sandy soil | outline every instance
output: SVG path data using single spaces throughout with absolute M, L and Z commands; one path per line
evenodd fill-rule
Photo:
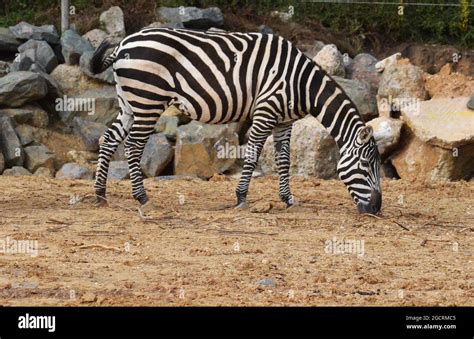
M 292 188 L 301 205 L 287 211 L 278 199 L 276 178 L 255 178 L 249 196 L 250 210 L 238 211 L 223 208 L 234 203 L 235 180 L 222 176 L 205 183 L 196 179 L 164 180 L 146 180 L 146 187 L 157 208 L 146 221 L 141 219 L 130 196 L 130 181 L 112 182 L 109 186 L 109 206 L 104 208 L 93 207 L 92 181 L 63 181 L 32 177 L 16 178 L 0 176 L 0 242 L 29 239 L 37 242 L 38 255 L 34 256 L 34 242 L 29 253 L 14 253 L 14 244 L 7 253 L 0 253 L 0 305 L 474 305 L 474 183 L 416 184 L 403 181 L 383 181 L 384 205 L 379 218 L 358 215 L 341 182 L 296 178 L 292 179 Z M 347 247 L 337 254 L 336 241 L 357 240 L 353 249 Z M 268 210 L 257 214 L 251 210 Z

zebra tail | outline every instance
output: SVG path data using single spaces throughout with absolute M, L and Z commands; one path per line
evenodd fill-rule
M 101 73 L 104 71 L 116 60 L 119 42 L 114 41 L 110 39 L 106 38 L 99 46 L 95 51 L 91 60 L 90 65 L 90 69 L 93 74 Z M 112 52 L 112 48 L 114 48 Z

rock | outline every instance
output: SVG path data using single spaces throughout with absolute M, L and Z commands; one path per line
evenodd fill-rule
M 276 287 L 276 283 L 274 279 L 270 278 L 265 278 L 263 279 L 258 281 L 257 283 L 259 286 L 272 287 Z
M 179 118 L 176 116 L 164 116 L 162 115 L 159 119 L 155 127 L 155 131 L 158 133 L 163 133 L 168 139 L 172 140 L 176 140 L 176 136 L 179 122 Z
M 2 174 L 2 173 L 5 168 L 5 160 L 1 151 L 0 152 L 0 174 Z
M 12 72 L 1 78 L 0 79 L 0 105 L 5 105 L 9 107 L 19 107 L 28 102 L 43 99 L 48 93 L 48 87 L 46 82 L 42 76 L 36 73 L 25 71 L 21 71 L 17 72 Z
M 329 44 L 323 47 L 317 54 L 313 59 L 318 65 L 330 75 L 332 76 L 334 75 L 344 77 L 345 75 L 345 71 L 343 57 L 335 45 Z
M 325 45 L 324 42 L 318 40 L 316 41 L 315 41 L 313 45 L 312 44 L 309 48 L 308 47 L 304 53 L 306 56 L 313 60 L 319 52 L 323 49 Z
M 362 53 L 355 56 L 354 60 L 347 69 L 347 74 L 350 79 L 353 79 L 366 82 L 376 91 L 378 88 L 382 77 L 380 73 L 379 74 L 375 68 L 375 64 L 379 61 L 371 55 L 366 53 Z
M 396 119 L 389 118 L 383 117 L 378 117 L 368 122 L 367 125 L 371 125 L 374 131 L 373 136 L 377 144 L 380 155 L 384 158 L 388 157 L 392 151 L 396 148 L 400 140 L 401 129 L 403 125 L 403 121 Z
M 173 149 L 171 145 L 163 134 L 152 134 L 149 139 L 145 147 L 141 161 L 141 167 L 142 171 L 146 177 L 155 177 L 159 175 L 171 161 L 173 157 Z
M 71 162 L 77 163 L 80 164 L 88 164 L 92 162 L 93 161 L 97 161 L 98 159 L 98 154 L 93 152 L 86 151 L 82 151 L 72 150 L 67 152 L 67 159 Z
M 126 33 L 125 34 L 125 29 L 124 16 L 121 8 L 117 6 L 113 6 L 106 11 L 102 12 L 100 16 L 100 24 L 109 34 L 114 35 L 120 37 L 124 37 Z
M 310 176 L 325 179 L 337 178 L 336 168 L 339 157 L 339 152 L 336 144 L 334 140 L 323 126 L 314 117 L 308 116 L 295 122 L 293 126 L 292 135 L 292 139 L 290 145 L 290 158 L 291 162 L 290 169 L 290 174 L 295 175 Z M 259 162 L 261 169 L 264 174 L 278 174 L 277 167 L 274 161 L 274 149 L 273 136 L 270 136 L 264 146 Z
M 37 104 L 29 104 L 19 108 L 12 108 L 0 109 L 0 116 L 8 116 L 12 118 L 16 123 L 21 124 L 29 124 L 40 128 L 47 127 L 49 122 L 49 118 L 48 113 L 44 110 Z
M 8 62 L 2 61 L 0 59 L 0 78 L 6 75 L 10 72 L 10 64 Z
M 472 110 L 474 110 L 474 94 L 472 94 L 468 102 L 467 103 L 467 107 Z
M 373 90 L 367 82 L 356 80 L 347 79 L 336 76 L 332 78 L 339 84 L 354 103 L 358 109 L 364 121 L 368 121 L 373 118 L 378 116 L 377 102 Z
M 12 70 L 17 71 L 26 71 L 30 70 L 33 64 L 39 67 L 39 69 L 47 73 L 49 73 L 58 65 L 58 61 L 53 50 L 48 43 L 44 41 L 33 40 L 29 40 L 17 48 L 20 53 L 18 58 L 19 60 L 14 62 L 12 66 Z
M 88 151 L 99 151 L 99 138 L 104 135 L 107 130 L 107 126 L 103 124 L 86 120 L 79 117 L 75 117 L 72 124 L 74 133 L 79 136 L 82 140 Z
M 250 212 L 255 213 L 268 213 L 272 208 L 273 207 L 271 203 L 267 201 L 263 202 L 257 202 L 250 208 Z
M 397 62 L 401 57 L 401 53 L 396 53 L 380 61 L 375 64 L 375 68 L 377 72 L 382 72 L 387 68 L 393 65 L 397 64 Z
M 24 168 L 20 166 L 12 166 L 14 167 L 4 170 L 2 175 L 7 176 L 30 176 L 32 175 L 29 171 Z
M 25 168 L 29 170 L 29 171 L 33 173 L 40 167 L 46 167 L 50 169 L 54 169 L 54 165 L 55 157 L 53 153 L 44 145 L 32 145 L 34 146 L 29 146 L 24 149 L 25 155 Z
M 4 116 L 0 116 L 0 149 L 3 154 L 5 161 L 6 167 L 18 166 L 22 166 L 24 161 L 24 153 L 19 139 L 15 132 L 13 120 L 9 117 Z
M 15 127 L 15 131 L 20 141 L 22 147 L 24 147 L 34 142 L 34 127 L 27 125 L 23 124 Z
M 50 168 L 44 167 L 39 167 L 34 173 L 33 175 L 35 176 L 47 178 L 53 178 L 54 176 L 54 170 Z
M 260 25 L 258 28 L 258 32 L 262 33 L 263 34 L 274 34 L 274 33 L 273 29 L 266 25 Z
M 93 78 L 106 83 L 113 84 L 115 83 L 114 76 L 113 68 L 111 67 L 108 68 L 103 72 L 99 74 L 93 74 L 90 70 L 91 68 L 90 63 L 94 53 L 94 51 L 86 51 L 81 55 L 79 63 L 80 67 L 80 70 L 89 77 Z
M 18 39 L 25 40 L 33 39 L 36 40 L 42 40 L 52 44 L 57 44 L 59 41 L 59 36 L 54 26 L 55 25 L 44 25 L 39 27 L 30 24 L 23 21 L 18 24 L 9 28 L 14 37 Z
M 56 178 L 59 179 L 93 179 L 94 174 L 93 173 L 89 168 L 79 164 L 73 163 L 65 163 L 61 168 L 56 174 Z
M 75 65 L 79 64 L 79 61 L 82 54 L 87 51 L 92 51 L 94 50 L 91 44 L 87 40 L 83 38 L 74 31 L 70 29 L 62 33 L 61 39 L 62 52 L 66 63 L 70 65 Z
M 129 171 L 128 162 L 126 161 L 111 161 L 109 166 L 108 177 L 109 180 L 124 180 L 129 178 Z
M 408 64 L 397 63 L 385 69 L 379 87 L 377 97 L 378 110 L 381 116 L 389 117 L 396 116 L 402 106 L 416 104 L 420 100 L 424 100 L 427 96 L 422 72 L 419 67 Z
M 451 180 L 468 179 L 474 175 L 474 112 L 468 110 L 466 106 L 468 97 L 452 99 L 437 99 L 421 102 L 418 112 L 402 110 L 402 118 L 409 128 L 408 134 L 396 155 L 392 157 L 392 161 L 399 175 L 403 179 L 436 181 L 441 180 Z
M 212 27 L 222 27 L 224 22 L 224 18 L 220 9 L 216 7 L 201 9 L 194 7 L 180 7 L 176 8 L 164 7 L 160 7 L 157 12 L 157 17 L 162 20 L 169 23 L 182 23 L 185 28 L 202 29 L 206 30 Z
M 3 52 L 16 52 L 18 47 L 20 43 L 8 28 L 0 27 L 0 53 Z
M 97 48 L 101 43 L 108 35 L 106 32 L 100 29 L 93 29 L 82 36 L 82 38 L 86 39 L 93 47 L 93 48 Z
M 224 150 L 233 150 L 237 149 L 239 145 L 238 130 L 241 125 L 237 123 L 233 123 L 225 125 L 213 125 L 205 124 L 195 121 L 193 121 L 188 124 L 178 128 L 175 152 L 175 174 L 190 174 L 205 178 L 210 178 L 215 173 L 221 173 L 229 169 L 235 163 L 236 157 L 221 151 Z
M 83 92 L 84 88 L 84 79 L 88 80 L 83 74 L 78 66 L 68 65 L 64 64 L 60 64 L 55 68 L 51 74 L 51 76 L 59 85 L 62 91 L 69 95 L 74 94 L 79 91 Z

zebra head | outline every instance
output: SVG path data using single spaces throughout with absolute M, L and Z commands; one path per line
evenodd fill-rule
M 382 201 L 379 170 L 381 161 L 377 146 L 373 137 L 373 130 L 371 126 L 366 126 L 360 129 L 351 147 L 342 151 L 340 160 L 337 167 L 337 171 L 340 178 L 345 184 L 360 213 L 366 213 L 375 214 L 380 210 Z

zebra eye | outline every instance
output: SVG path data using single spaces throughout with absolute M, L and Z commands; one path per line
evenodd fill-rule
M 361 160 L 361 165 L 364 167 L 369 167 L 369 162 L 366 160 Z

